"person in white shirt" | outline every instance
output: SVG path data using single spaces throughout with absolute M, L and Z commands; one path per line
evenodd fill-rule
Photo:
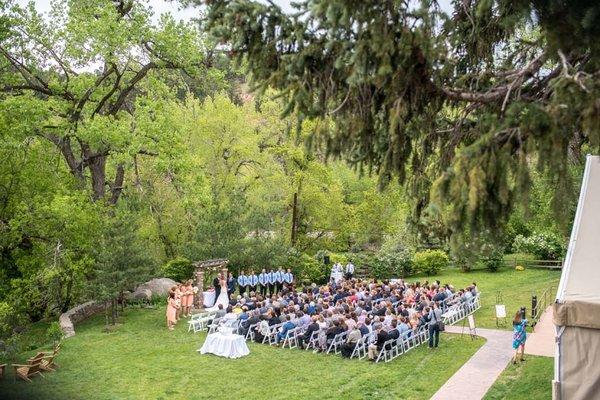
M 345 271 L 346 279 L 352 279 L 354 274 L 354 268 L 355 268 L 351 261 L 346 264 Z

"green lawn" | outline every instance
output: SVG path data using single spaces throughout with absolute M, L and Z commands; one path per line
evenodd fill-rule
M 458 335 L 443 335 L 440 349 L 432 350 L 422 346 L 386 364 L 372 364 L 364 360 L 346 360 L 338 356 L 319 354 L 305 351 L 273 348 L 266 345 L 250 344 L 250 356 L 236 360 L 230 360 L 195 352 L 203 342 L 205 335 L 188 333 L 186 324 L 180 323 L 175 332 L 168 332 L 164 326 L 164 309 L 128 309 L 124 315 L 123 322 L 115 332 L 103 333 L 103 319 L 100 315 L 77 326 L 77 335 L 64 341 L 57 363 L 60 367 L 56 372 L 45 374 L 45 378 L 36 378 L 33 383 L 13 382 L 12 370 L 0 385 L 0 399 L 211 399 L 218 398 L 275 399 L 361 399 L 365 398 L 414 399 L 428 398 L 483 344 L 483 340 L 472 341 L 467 337 L 462 338 Z
M 496 328 L 495 311 L 496 295 L 500 290 L 503 300 L 501 304 L 506 304 L 507 316 L 507 324 L 498 328 L 505 329 L 512 329 L 510 322 L 514 313 L 518 311 L 521 306 L 527 307 L 527 315 L 530 316 L 531 308 L 531 296 L 533 292 L 540 294 L 551 285 L 557 286 L 562 271 L 557 270 L 537 269 L 529 268 L 522 271 L 504 268 L 497 272 L 493 273 L 483 270 L 474 271 L 466 273 L 456 270 L 447 269 L 436 276 L 409 278 L 409 281 L 418 280 L 423 281 L 427 278 L 430 282 L 436 279 L 440 280 L 442 284 L 447 283 L 451 284 L 458 288 L 476 282 L 482 293 L 481 302 L 483 307 L 475 313 L 476 326 L 487 328 Z
M 541 400 L 551 399 L 552 395 L 551 381 L 553 374 L 554 359 L 549 357 L 526 356 L 526 361 L 516 365 L 510 364 L 486 394 L 484 400 L 510 400 L 514 399 Z

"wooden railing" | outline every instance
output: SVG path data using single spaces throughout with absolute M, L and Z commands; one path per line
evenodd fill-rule
M 553 302 L 556 295 L 556 285 L 551 285 L 544 290 L 541 295 L 537 297 L 537 303 L 535 308 L 532 308 L 532 321 L 531 325 L 535 326 L 539 320 L 542 314 L 551 303 Z M 532 293 L 532 296 L 537 295 L 534 293 Z
M 514 258 L 516 259 L 510 259 L 504 260 L 505 265 L 509 267 L 514 268 L 519 265 L 526 267 L 553 269 L 562 269 L 563 263 L 564 260 L 538 260 L 520 259 Z

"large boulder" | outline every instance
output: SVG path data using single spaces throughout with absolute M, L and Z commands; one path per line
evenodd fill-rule
M 151 292 L 151 296 L 166 296 L 171 288 L 177 284 L 174 280 L 167 278 L 155 278 L 141 285 L 136 288 L 135 292 L 139 292 L 141 290 L 148 290 Z
M 139 301 L 144 300 L 148 300 L 148 301 L 152 299 L 152 292 L 148 289 L 138 288 L 132 293 L 127 294 L 126 297 L 129 301 L 134 300 Z

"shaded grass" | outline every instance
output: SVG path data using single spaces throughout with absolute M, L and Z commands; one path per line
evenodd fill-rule
M 453 285 L 457 288 L 461 288 L 475 282 L 482 293 L 481 300 L 482 308 L 475 313 L 475 318 L 477 326 L 485 328 L 496 328 L 495 308 L 497 292 L 501 292 L 502 300 L 501 304 L 506 304 L 507 318 L 506 324 L 498 327 L 500 329 L 512 330 L 511 321 L 515 313 L 524 305 L 527 309 L 527 316 L 530 317 L 531 309 L 531 299 L 532 293 L 540 294 L 547 288 L 552 285 L 556 288 L 561 274 L 560 270 L 534 269 L 526 269 L 522 272 L 507 268 L 503 268 L 497 272 L 491 272 L 479 270 L 465 273 L 456 269 L 447 269 L 434 276 L 422 276 L 408 279 L 412 281 L 417 280 L 424 281 L 426 278 L 430 282 L 437 279 L 443 284 L 448 283 Z
M 486 394 L 484 400 L 509 400 L 513 399 L 544 400 L 552 398 L 552 391 L 551 382 L 553 373 L 554 359 L 550 357 L 527 356 L 526 361 L 516 365 L 510 364 Z
M 103 317 L 97 316 L 79 325 L 76 336 L 65 341 L 57 362 L 60 366 L 58 372 L 46 373 L 45 378 L 35 378 L 33 383 L 13 382 L 12 370 L 4 381 L 0 381 L 0 399 L 205 399 L 214 398 L 291 399 L 363 399 L 370 398 L 393 399 L 423 399 L 431 396 L 483 343 L 482 339 L 474 340 L 456 335 L 443 335 L 440 348 L 431 351 L 424 345 L 389 363 L 372 364 L 364 360 L 346 360 L 339 356 L 316 354 L 300 350 L 278 349 L 266 345 L 250 344 L 250 356 L 232 361 L 210 355 L 200 355 L 196 351 L 204 341 L 205 335 L 188 333 L 186 323 L 180 323 L 174 332 L 168 332 L 164 326 L 164 310 L 128 309 L 124 315 L 123 322 L 114 332 L 103 333 Z M 21 356 L 21 361 L 33 352 Z

